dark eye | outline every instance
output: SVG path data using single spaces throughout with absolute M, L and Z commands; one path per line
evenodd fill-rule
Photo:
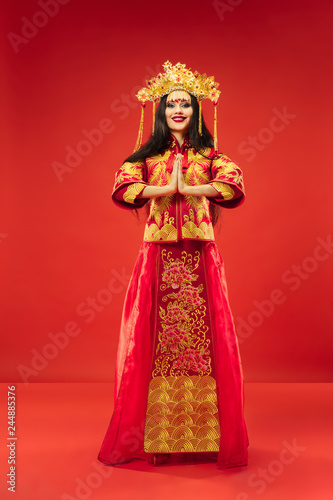
M 170 102 L 168 104 L 167 102 L 167 107 L 173 108 L 174 106 L 174 104 Z
M 189 108 L 191 106 L 190 103 L 184 103 L 183 102 L 182 107 Z

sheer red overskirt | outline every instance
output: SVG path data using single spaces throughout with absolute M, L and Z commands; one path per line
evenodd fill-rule
M 157 306 L 156 301 L 156 289 L 160 244 L 143 242 L 129 285 L 125 299 L 118 350 L 116 368 L 115 403 L 114 412 L 98 457 L 105 464 L 114 465 L 126 462 L 135 458 L 149 456 L 143 450 L 144 430 L 154 339 L 154 329 Z M 204 261 L 214 350 L 221 438 L 218 456 L 218 466 L 223 468 L 247 465 L 247 455 L 248 437 L 243 415 L 244 401 L 242 369 L 234 326 L 228 300 L 223 261 L 214 242 L 202 242 L 202 253 Z

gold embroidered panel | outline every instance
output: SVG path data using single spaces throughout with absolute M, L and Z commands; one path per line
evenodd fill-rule
M 220 436 L 215 379 L 210 376 L 184 376 L 177 377 L 156 377 L 151 380 L 149 387 L 148 403 L 146 419 L 144 447 L 145 451 L 149 453 L 196 452 L 218 451 Z
M 200 242 L 186 240 L 176 245 L 171 243 L 161 247 L 160 252 L 157 301 L 157 315 L 155 335 L 155 342 L 146 418 L 144 446 L 145 451 L 151 453 L 191 452 L 198 451 L 218 451 L 220 435 L 218 413 L 213 349 L 204 266 L 202 259 Z

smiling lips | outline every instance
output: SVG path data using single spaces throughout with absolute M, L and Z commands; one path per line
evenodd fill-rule
M 173 118 L 172 119 L 177 122 L 181 122 L 185 120 L 186 118 L 187 117 L 183 117 L 177 116 Z

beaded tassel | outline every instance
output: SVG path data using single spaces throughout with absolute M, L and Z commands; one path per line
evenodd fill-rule
M 217 102 L 215 103 L 214 101 L 214 147 L 216 154 L 218 149 L 217 136 Z
M 144 115 L 144 111 L 145 105 L 143 102 L 141 105 L 141 115 L 139 129 L 138 135 L 135 147 L 134 152 L 138 151 L 138 149 L 140 149 L 142 142 L 143 133 Z
M 200 99 L 199 102 L 199 124 L 198 131 L 200 136 L 202 136 L 202 103 Z
M 156 104 L 154 100 L 153 103 L 153 117 L 152 121 L 153 119 L 152 124 L 152 135 L 154 135 L 155 127 L 155 106 Z

